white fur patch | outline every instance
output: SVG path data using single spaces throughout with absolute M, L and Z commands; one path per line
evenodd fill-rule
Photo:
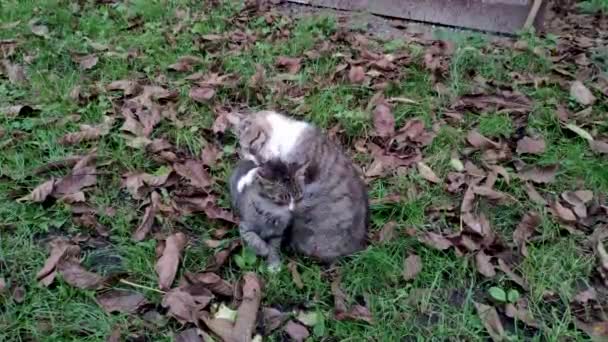
M 243 176 L 239 180 L 237 184 L 237 192 L 242 192 L 244 188 L 252 183 L 253 181 L 258 168 L 256 167 L 257 168 L 253 168 L 250 170 Z
M 275 158 L 286 160 L 289 155 L 296 145 L 300 137 L 305 130 L 311 126 L 308 123 L 292 119 L 278 113 L 272 113 L 267 116 L 268 123 L 270 124 L 272 132 L 270 138 L 265 147 L 268 159 Z
M 295 208 L 295 202 L 293 198 L 291 198 L 290 202 L 288 207 L 289 211 L 293 211 Z

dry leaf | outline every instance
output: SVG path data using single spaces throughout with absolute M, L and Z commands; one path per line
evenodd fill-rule
M 188 56 L 183 56 L 178 59 L 175 63 L 168 66 L 168 69 L 180 72 L 191 71 L 193 70 L 195 64 L 200 64 L 204 61 L 201 58 L 193 56 L 190 56 L 186 55 Z
M 98 294 L 96 297 L 96 302 L 108 313 L 118 312 L 132 314 L 137 312 L 142 307 L 148 304 L 148 302 L 144 296 L 140 293 L 131 291 L 121 290 L 110 290 L 110 291 Z
M 59 141 L 60 144 L 67 145 L 71 145 L 86 141 L 91 141 L 98 140 L 99 138 L 108 134 L 115 120 L 113 117 L 108 116 L 104 116 L 102 124 L 92 126 L 84 124 L 80 126 L 80 131 L 64 135 Z
M 578 126 L 570 123 L 569 125 L 568 123 L 565 127 L 572 131 L 578 135 L 582 138 L 590 142 L 590 143 L 594 140 L 590 133 Z
M 378 136 L 383 137 L 388 137 L 392 136 L 395 132 L 395 120 L 390 108 L 387 104 L 383 103 L 378 103 L 373 112 L 373 122 L 375 131 Z
M 521 179 L 531 181 L 537 183 L 550 183 L 554 181 L 559 167 L 556 163 L 551 165 L 526 167 L 518 172 L 518 174 Z
M 395 230 L 398 224 L 394 221 L 388 221 L 382 228 L 379 233 L 378 237 L 378 241 L 381 242 L 387 242 L 392 240 L 395 236 Z
M 175 342 L 204 342 L 203 338 L 200 337 L 198 331 L 200 330 L 197 328 L 191 328 L 183 331 L 178 335 L 175 338 Z
M 543 206 L 547 204 L 546 200 L 539 194 L 532 184 L 531 184 L 527 182 L 525 184 L 525 189 L 527 194 L 531 201 L 535 203 Z
M 18 199 L 17 202 L 29 201 L 38 203 L 43 202 L 53 193 L 55 186 L 56 180 L 52 179 L 39 185 L 33 189 L 31 193 L 23 197 Z
M 154 223 L 154 218 L 158 211 L 161 203 L 160 196 L 157 192 L 152 192 L 150 199 L 150 205 L 146 209 L 144 215 L 140 224 L 136 230 L 133 234 L 132 238 L 136 241 L 143 241 L 151 230 Z
M 22 65 L 12 63 L 8 60 L 4 59 L 6 60 L 2 60 L 2 64 L 8 77 L 10 82 L 14 84 L 24 84 L 27 80 L 25 70 Z
M 215 95 L 215 91 L 213 88 L 209 87 L 195 87 L 190 90 L 189 95 L 190 98 L 197 102 L 204 103 L 208 102 Z
M 515 243 L 518 247 L 520 251 L 523 256 L 528 256 L 526 244 L 527 240 L 533 235 L 537 228 L 541 223 L 541 218 L 539 214 L 535 212 L 527 212 L 524 216 L 513 233 L 513 239 Z
M 588 323 L 581 320 L 575 317 L 574 320 L 575 326 L 579 329 L 585 332 L 591 339 L 591 341 L 598 342 L 603 342 L 607 340 L 608 336 L 608 320 Z
M 519 154 L 523 154 L 525 153 L 530 154 L 540 154 L 544 152 L 546 147 L 544 139 L 540 138 L 536 139 L 526 136 L 518 141 L 516 151 Z
M 300 324 L 296 323 L 292 320 L 290 320 L 283 329 L 292 340 L 296 342 L 302 342 L 307 339 L 310 335 L 306 327 Z
M 49 286 L 54 280 L 56 273 L 56 267 L 62 259 L 72 256 L 76 257 L 80 252 L 80 248 L 64 238 L 58 238 L 51 241 L 49 245 L 51 250 L 50 255 L 45 262 L 44 267 L 36 274 L 36 279 L 46 286 Z
M 161 304 L 163 307 L 168 308 L 168 315 L 174 318 L 183 324 L 188 323 L 196 323 L 204 310 L 214 297 L 210 290 L 201 284 L 193 284 L 189 285 L 185 285 L 172 289 L 164 295 Z
M 203 149 L 201 153 L 201 158 L 203 165 L 205 165 L 211 167 L 215 166 L 215 165 L 220 158 L 222 154 L 222 152 L 216 145 L 212 144 L 207 144 Z
M 499 201 L 509 197 L 507 195 L 501 192 L 492 189 L 486 186 L 472 186 L 473 190 L 473 192 L 477 195 L 481 196 L 486 197 L 492 200 Z
M 572 83 L 570 87 L 570 96 L 576 100 L 580 104 L 584 106 L 589 106 L 594 104 L 596 100 L 595 96 L 592 93 L 582 82 L 577 80 Z
M 106 89 L 110 91 L 115 90 L 122 90 L 125 96 L 129 96 L 134 95 L 140 92 L 142 88 L 137 81 L 129 80 L 117 80 L 119 81 L 114 81 L 107 85 Z
M 103 285 L 104 277 L 88 271 L 73 257 L 68 260 L 61 261 L 57 266 L 58 271 L 60 272 L 65 282 L 76 288 L 92 290 L 98 289 Z
M 236 239 L 231 242 L 229 246 L 220 251 L 215 253 L 212 260 L 208 262 L 206 266 L 205 271 L 210 272 L 216 272 L 227 262 L 229 258 L 236 249 L 241 246 L 240 240 Z
M 278 310 L 273 308 L 263 308 L 262 311 L 264 326 L 267 332 L 271 332 L 275 330 L 280 327 L 283 323 L 289 316 L 289 315 Z
M 594 140 L 590 142 L 590 146 L 593 151 L 597 153 L 604 154 L 608 154 L 608 143 L 603 141 L 598 140 Z
M 303 289 L 304 285 L 302 281 L 301 277 L 297 269 L 297 265 L 295 261 L 291 260 L 288 264 L 287 266 L 292 276 L 292 279 L 294 283 L 298 289 Z
M 475 254 L 475 259 L 476 265 L 478 272 L 488 278 L 493 278 L 496 274 L 494 266 L 491 262 L 491 257 L 486 254 L 481 250 Z
M 28 24 L 32 33 L 37 36 L 45 38 L 49 38 L 49 30 L 47 26 L 42 24 L 39 24 L 36 19 L 32 19 Z
M 168 237 L 165 242 L 165 247 L 162 256 L 157 261 L 155 269 L 159 279 L 159 289 L 166 290 L 170 288 L 176 275 L 182 252 L 187 242 L 186 236 L 182 233 L 178 232 Z
M 487 138 L 475 130 L 471 130 L 468 134 L 466 138 L 470 145 L 478 149 L 484 150 L 489 149 L 499 149 L 501 145 Z
M 561 204 L 558 199 L 557 201 L 553 202 L 552 208 L 554 209 L 556 215 L 562 220 L 566 222 L 576 222 L 576 217 L 573 212 L 569 209 L 561 205 Z
M 89 70 L 93 68 L 98 62 L 98 57 L 94 54 L 88 54 L 90 55 L 74 57 L 74 61 L 79 64 L 80 68 L 84 70 Z
M 262 295 L 262 283 L 255 273 L 247 273 L 243 276 L 244 282 L 242 289 L 243 297 L 238 310 L 236 322 L 233 323 L 223 319 L 211 319 L 204 314 L 201 318 L 207 327 L 225 341 L 250 341 L 256 325 L 258 313 Z
M 418 255 L 412 254 L 405 259 L 403 277 L 405 281 L 409 281 L 414 279 L 420 273 L 422 269 L 422 260 Z
M 232 297 L 234 293 L 234 286 L 216 274 L 211 272 L 206 272 L 194 275 L 187 275 L 188 279 L 193 282 L 198 282 L 205 285 L 212 293 L 223 296 L 228 297 Z
M 189 180 L 192 185 L 201 189 L 205 189 L 211 186 L 213 182 L 210 176 L 204 168 L 203 164 L 201 161 L 189 159 L 184 163 L 177 163 L 173 165 L 173 168 L 177 174 Z
M 301 58 L 294 58 L 282 56 L 278 56 L 276 63 L 278 67 L 285 68 L 291 74 L 297 74 L 301 67 L 300 62 L 301 62 Z
M 365 71 L 363 67 L 359 66 L 352 66 L 349 71 L 348 77 L 350 82 L 354 84 L 358 84 L 363 83 L 363 82 L 365 78 Z
M 495 308 L 481 303 L 474 302 L 475 307 L 477 311 L 479 317 L 482 322 L 488 333 L 491 337 L 493 341 L 498 342 L 505 340 L 505 332 L 502 323 L 498 314 Z
M 432 169 L 429 166 L 422 162 L 418 162 L 417 164 L 417 168 L 421 176 L 428 181 L 434 183 L 438 184 L 441 183 L 441 179 L 439 179 Z
M 419 241 L 429 246 L 440 250 L 444 250 L 449 248 L 453 246 L 453 243 L 449 240 L 441 235 L 435 233 L 429 232 L 423 233 L 423 235 L 419 237 Z

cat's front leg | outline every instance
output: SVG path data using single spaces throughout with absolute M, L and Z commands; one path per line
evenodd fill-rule
M 246 222 L 241 222 L 239 226 L 240 235 L 245 244 L 254 250 L 255 254 L 259 256 L 268 256 L 270 248 L 268 244 L 262 239 L 261 239 L 257 233 L 253 231 L 252 227 Z
M 268 268 L 271 273 L 276 273 L 280 271 L 281 267 L 280 248 L 282 237 L 277 237 L 279 238 L 274 238 L 270 240 L 268 244 L 269 248 L 269 252 L 267 258 L 267 262 Z

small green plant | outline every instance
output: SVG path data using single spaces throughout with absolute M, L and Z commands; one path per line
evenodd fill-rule
M 254 252 L 251 248 L 247 247 L 242 250 L 241 254 L 235 256 L 234 259 L 237 266 L 241 269 L 246 270 L 250 270 L 254 268 L 256 264 L 257 258 L 256 254 Z
M 518 300 L 520 296 L 519 292 L 515 289 L 511 289 L 507 291 L 499 287 L 491 287 L 488 291 L 489 295 L 496 301 L 502 303 L 514 303 Z

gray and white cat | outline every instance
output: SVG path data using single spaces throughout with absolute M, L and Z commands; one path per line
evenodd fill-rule
M 231 122 L 235 124 L 241 150 L 244 157 L 260 165 L 270 160 L 277 160 L 289 166 L 289 177 L 293 178 L 300 191 L 298 196 L 294 196 L 293 219 L 287 242 L 297 252 L 325 262 L 333 262 L 336 258 L 358 252 L 366 247 L 369 222 L 369 202 L 365 185 L 352 162 L 339 147 L 317 128 L 308 123 L 296 120 L 272 111 L 263 111 L 248 115 L 232 115 Z
M 297 195 L 298 190 L 287 176 L 289 173 L 284 164 L 271 161 L 258 166 L 253 161 L 247 160 L 242 160 L 237 165 L 230 178 L 230 193 L 233 207 L 238 213 L 240 219 L 239 232 L 245 244 L 253 249 L 257 255 L 267 257 L 268 267 L 272 270 L 278 270 L 281 264 L 280 253 L 280 247 L 285 231 L 291 223 L 293 214 L 294 199 Z

